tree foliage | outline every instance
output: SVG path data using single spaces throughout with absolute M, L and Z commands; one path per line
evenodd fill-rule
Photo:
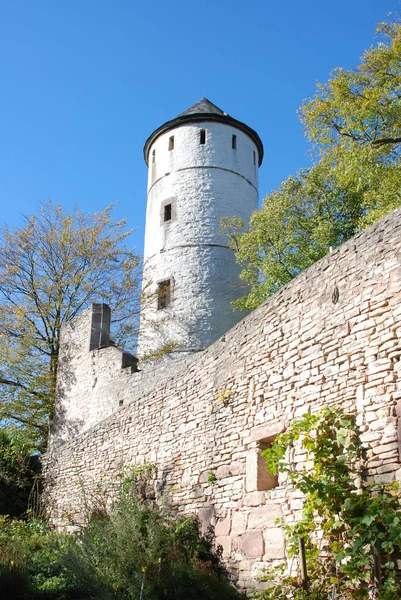
M 365 52 L 357 69 L 349 71 L 336 68 L 328 84 L 319 84 L 316 95 L 301 107 L 301 118 L 305 126 L 307 134 L 319 155 L 323 157 L 334 181 L 341 185 L 353 184 L 361 193 L 361 202 L 364 214 L 360 225 L 365 226 L 400 204 L 401 196 L 400 182 L 401 122 L 401 21 L 396 20 L 379 24 L 377 32 L 380 37 L 379 44 Z
M 77 208 L 72 212 L 64 211 L 61 206 L 48 202 L 41 206 L 38 214 L 26 217 L 21 228 L 12 231 L 6 226 L 1 230 L 0 247 L 0 309 L 2 316 L 0 327 L 0 384 L 1 396 L 0 421 L 16 423 L 36 440 L 43 440 L 53 408 L 61 326 L 94 301 L 109 303 L 113 311 L 114 338 L 119 343 L 132 344 L 137 330 L 139 307 L 139 257 L 126 244 L 130 232 L 126 230 L 126 221 L 113 221 L 110 207 L 89 216 Z
M 294 422 L 286 432 L 277 437 L 271 448 L 264 451 L 269 471 L 286 473 L 290 484 L 304 495 L 304 505 L 301 519 L 294 524 L 284 525 L 287 536 L 287 547 L 289 558 L 297 558 L 299 553 L 299 536 L 303 537 L 305 541 L 309 589 L 305 589 L 299 573 L 289 573 L 285 565 L 279 568 L 280 572 L 266 577 L 276 582 L 258 597 L 264 600 L 307 599 L 322 600 L 331 597 L 342 600 L 377 598 L 383 600 L 396 600 L 400 597 L 401 589 L 396 580 L 396 563 L 401 551 L 401 508 L 398 484 L 364 485 L 364 454 L 354 416 L 335 408 L 325 408 L 315 415 L 309 414 Z M 306 454 L 305 461 L 311 466 L 306 470 L 301 470 L 294 460 L 293 447 Z M 381 580 L 374 576 L 374 554 L 378 555 L 381 565 Z
M 315 163 L 313 167 L 288 178 L 280 187 L 265 198 L 262 208 L 252 216 L 248 232 L 241 232 L 241 223 L 225 220 L 223 228 L 243 268 L 241 277 L 251 285 L 249 294 L 234 304 L 238 308 L 251 310 L 304 269 L 329 252 L 330 247 L 335 247 L 400 204 L 401 198 L 401 22 L 396 20 L 378 25 L 380 43 L 365 52 L 358 67 L 352 70 L 335 69 L 327 84 L 319 84 L 314 98 L 304 102 L 300 114 L 307 136 L 311 143 Z
M 32 456 L 34 450 L 34 446 L 18 428 L 13 428 L 9 427 L 0 429 L 0 514 L 6 514 L 12 516 L 18 517 L 22 515 L 26 512 L 30 493 L 37 468 L 38 467 L 36 457 Z
M 241 309 L 253 309 L 306 268 L 325 255 L 331 247 L 337 247 L 357 232 L 361 215 L 360 194 L 354 191 L 351 186 L 346 190 L 333 187 L 332 182 L 328 180 L 323 166 L 319 164 L 313 169 L 301 172 L 296 176 L 288 178 L 277 191 L 272 192 L 260 209 L 251 216 L 249 230 L 242 233 L 243 223 L 238 219 L 222 219 L 222 229 L 228 237 L 232 248 L 236 253 L 237 261 L 244 267 L 240 277 L 249 284 L 249 294 L 233 303 L 235 307 Z

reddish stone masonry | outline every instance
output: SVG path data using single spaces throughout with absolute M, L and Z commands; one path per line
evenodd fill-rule
M 134 367 L 123 365 L 121 350 L 111 347 L 89 351 L 92 310 L 87 310 L 63 330 L 55 425 L 47 458 L 45 498 L 54 523 L 61 528 L 81 519 L 83 509 L 82 486 L 93 490 L 100 485 L 112 495 L 117 474 L 123 465 L 153 463 L 158 470 L 148 495 L 165 495 L 177 512 L 198 514 L 203 527 L 215 526 L 216 541 L 223 546 L 225 561 L 242 586 L 254 587 L 262 568 L 282 561 L 285 556 L 285 539 L 277 518 L 293 523 L 302 510 L 302 497 L 289 487 L 284 478 L 273 480 L 265 475 L 259 452 L 296 417 L 332 404 L 356 413 L 368 459 L 369 481 L 385 482 L 401 479 L 399 444 L 401 393 L 401 213 L 399 208 L 300 275 L 201 354 L 174 365 L 136 374 Z M 299 468 L 307 467 L 305 455 L 297 454 L 293 457 Z

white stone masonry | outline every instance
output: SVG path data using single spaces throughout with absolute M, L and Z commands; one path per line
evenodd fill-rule
M 158 136 L 149 147 L 149 167 L 145 243 L 145 268 L 144 281 L 152 297 L 142 311 L 139 355 L 154 351 L 166 342 L 175 342 L 179 351 L 195 351 L 202 350 L 220 337 L 245 315 L 233 310 L 231 302 L 245 294 L 246 288 L 239 278 L 240 269 L 225 237 L 220 234 L 221 217 L 240 217 L 246 226 L 258 203 L 258 149 L 252 139 L 241 130 L 223 123 L 206 121 L 178 126 Z M 166 280 L 171 282 L 170 306 L 158 310 L 157 285 Z M 166 210 L 171 212 L 171 218 L 166 220 Z M 203 135 L 205 143 L 200 143 Z

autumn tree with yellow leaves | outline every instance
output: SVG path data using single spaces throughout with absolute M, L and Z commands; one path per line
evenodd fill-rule
M 86 214 L 76 207 L 71 213 L 51 201 L 42 204 L 37 214 L 23 218 L 23 225 L 13 231 L 6 226 L 1 230 L 0 245 L 0 380 L 0 423 L 18 427 L 19 431 L 25 431 L 38 447 L 44 448 L 53 411 L 61 327 L 91 303 L 97 301 L 108 303 L 112 310 L 113 319 L 112 324 L 113 338 L 117 343 L 129 348 L 134 347 L 138 326 L 140 286 L 140 258 L 127 244 L 131 232 L 126 230 L 126 220 L 115 221 L 112 216 L 112 206 L 93 214 Z

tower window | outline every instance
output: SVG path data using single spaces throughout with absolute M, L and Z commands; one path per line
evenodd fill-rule
M 158 283 L 157 291 L 157 307 L 159 311 L 166 308 L 170 305 L 171 301 L 171 283 L 170 279 Z
M 166 204 L 164 207 L 163 217 L 163 221 L 166 222 L 171 221 L 172 219 L 172 204 Z
M 173 150 L 174 148 L 174 136 L 170 136 L 169 139 L 169 151 Z
M 155 149 L 153 149 L 152 152 L 152 164 L 155 163 Z
M 201 129 L 200 132 L 200 144 L 203 145 L 206 143 L 206 131 L 205 129 Z
M 253 164 L 256 165 L 256 153 L 257 152 L 253 151 Z
M 236 135 L 232 135 L 232 148 L 235 149 L 237 148 L 237 137 Z

